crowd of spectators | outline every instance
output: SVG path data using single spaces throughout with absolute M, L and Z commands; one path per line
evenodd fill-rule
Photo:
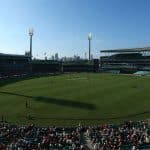
M 0 150 L 44 150 L 42 149 L 49 150 L 47 149 L 54 150 L 68 150 L 66 149 L 78 150 L 83 149 L 83 145 L 81 144 L 80 137 L 80 129 L 78 128 L 74 128 L 50 127 L 37 127 L 34 125 L 23 126 L 13 125 L 6 123 L 0 123 Z
M 8 123 L 0 122 L 0 150 L 84 150 L 88 149 L 89 144 L 93 150 L 133 150 L 150 149 L 150 125 L 148 120 L 144 121 L 140 121 L 136 122 L 129 121 L 124 123 L 120 125 L 110 125 L 88 126 L 84 126 L 80 125 L 77 127 L 38 127 L 32 124 L 27 126 L 23 125 L 13 125 Z M 88 144 L 83 137 L 85 137 L 90 139 Z
M 148 121 L 142 121 L 136 122 L 128 121 L 121 125 L 103 125 L 95 127 L 89 127 L 86 129 L 86 133 L 88 137 L 90 137 L 92 145 L 94 150 L 131 150 L 146 149 L 150 149 L 150 126 Z

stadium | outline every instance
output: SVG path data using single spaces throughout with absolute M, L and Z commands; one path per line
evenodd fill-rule
M 0 150 L 150 150 L 150 63 L 150 32 L 149 28 L 150 24 L 150 10 L 149 12 L 150 1 L 142 0 L 133 1 L 129 0 L 122 1 L 118 0 L 114 1 L 96 0 L 28 0 L 5 0 L 0 2 L 0 91 Z M 24 31 L 29 28 L 28 32 Z
M 105 54 L 105 56 L 101 57 L 101 65 L 102 69 L 106 71 L 109 70 L 117 70 L 122 73 L 134 73 L 138 71 L 148 71 L 150 70 L 149 66 L 150 62 L 150 48 L 148 47 L 143 47 L 145 48 L 141 48 L 123 49 L 119 49 L 107 50 L 103 50 L 100 52 Z
M 146 51 L 147 53 L 150 49 L 140 48 L 141 49 L 123 50 L 113 50 L 101 51 L 108 53 L 116 53 L 118 54 L 107 56 L 102 56 L 100 60 L 96 59 L 88 63 L 84 61 L 82 62 L 72 62 L 68 63 L 38 60 L 31 60 L 31 56 L 0 54 L 0 64 L 1 68 L 0 73 L 1 77 L 0 82 L 0 114 L 1 118 L 0 131 L 4 134 L 0 139 L 0 148 L 3 149 L 8 146 L 12 149 L 17 147 L 24 148 L 28 146 L 31 149 L 86 149 L 99 149 L 103 147 L 114 148 L 129 149 L 132 147 L 144 149 L 149 149 L 149 120 L 150 112 L 149 108 L 150 104 L 149 85 L 150 78 L 148 75 L 144 76 L 139 76 L 134 72 L 149 71 L 149 56 L 142 56 L 141 52 Z M 140 137 L 142 137 L 143 132 L 146 135 L 141 143 L 135 144 L 134 141 L 137 140 L 137 136 L 131 139 L 130 143 L 125 137 L 120 137 L 126 141 L 120 143 L 118 138 L 115 144 L 113 140 L 105 137 L 105 134 L 109 134 L 112 129 L 117 130 L 118 134 L 121 136 L 122 132 L 119 128 L 130 129 Z M 67 135 L 69 140 L 61 141 L 56 141 L 60 138 L 59 136 L 65 132 L 65 135 L 61 136 L 61 139 L 65 139 Z M 14 138 L 13 133 L 17 136 L 17 143 L 13 142 L 10 137 Z M 21 128 L 24 128 L 22 132 L 24 138 L 20 141 L 20 132 Z M 37 132 L 38 129 L 42 137 L 40 135 L 36 136 L 32 133 Z M 99 124 L 109 124 L 105 127 L 101 126 L 100 127 L 96 126 Z M 41 128 L 44 126 L 51 126 L 52 131 L 49 131 L 49 128 Z M 55 137 L 52 136 L 47 137 L 49 133 L 53 132 Z M 139 126 L 142 130 L 142 133 L 137 131 Z M 104 141 L 98 136 L 102 136 L 105 140 Z M 92 142 L 87 142 L 87 137 Z M 28 131 L 30 135 L 24 134 Z M 6 132 L 6 130 L 10 130 L 12 132 Z M 46 136 L 48 140 L 43 140 Z M 114 138 L 117 138 L 113 132 Z M 17 145 L 8 145 L 14 143 Z M 53 127 L 52 126 L 57 126 L 57 128 Z M 109 140 L 110 144 L 107 143 Z

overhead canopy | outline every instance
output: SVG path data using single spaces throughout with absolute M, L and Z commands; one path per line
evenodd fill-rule
M 24 55 L 12 54 L 8 54 L 0 53 L 0 56 L 13 57 L 31 57 L 29 56 Z
M 150 52 L 150 47 L 146 47 L 142 48 L 137 48 L 123 49 L 116 49 L 104 50 L 99 51 L 102 53 L 126 53 L 139 52 L 137 53 L 142 52 Z

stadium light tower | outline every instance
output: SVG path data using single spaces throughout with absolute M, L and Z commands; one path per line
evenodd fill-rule
M 90 33 L 88 34 L 89 46 L 89 62 L 91 59 L 91 46 L 92 34 Z
M 30 28 L 29 30 L 30 42 L 30 57 L 32 61 L 32 38 L 34 33 L 33 28 Z

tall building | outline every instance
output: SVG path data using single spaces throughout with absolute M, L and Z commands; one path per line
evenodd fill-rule
M 53 61 L 55 59 L 53 55 L 52 54 L 51 58 Z
M 93 55 L 92 53 L 90 59 L 93 60 Z
M 58 53 L 56 53 L 55 56 L 55 60 L 58 61 L 59 59 Z

